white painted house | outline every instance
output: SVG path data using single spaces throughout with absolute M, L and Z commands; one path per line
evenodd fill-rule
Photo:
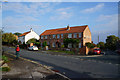
M 22 43 L 22 45 L 24 41 L 25 43 L 25 45 L 27 41 L 33 38 L 37 39 L 38 41 L 39 39 L 39 35 L 32 30 L 32 27 L 29 32 L 26 32 L 18 36 L 18 41 Z

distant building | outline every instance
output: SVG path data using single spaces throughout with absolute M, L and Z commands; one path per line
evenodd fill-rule
M 44 41 L 46 41 L 48 46 L 49 46 L 49 48 L 53 47 L 57 47 L 57 48 L 64 44 L 63 41 L 65 38 L 79 39 L 80 40 L 79 47 L 79 48 L 83 48 L 81 47 L 85 46 L 85 43 L 90 42 L 91 43 L 92 42 L 91 39 L 91 33 L 89 29 L 88 25 L 81 26 L 77 26 L 71 27 L 69 25 L 65 28 L 53 29 L 44 31 L 40 36 L 40 37 L 41 46 Z M 72 44 L 68 44 L 68 48 L 72 48 Z
M 23 44 L 24 41 L 26 45 L 26 43 L 27 41 L 33 38 L 37 39 L 38 41 L 39 39 L 39 35 L 32 30 L 32 29 L 31 27 L 30 31 L 24 33 L 18 36 L 18 41 Z

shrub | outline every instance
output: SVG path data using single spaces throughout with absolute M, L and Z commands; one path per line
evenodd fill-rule
M 2 57 L 2 61 L 3 59 L 5 63 L 10 61 L 8 59 L 7 57 L 3 55 Z
M 93 44 L 89 42 L 85 44 L 88 48 L 94 48 L 95 47 L 94 44 Z
M 42 45 L 43 47 L 47 46 L 47 42 L 45 40 Z
M 10 67 L 2 67 L 2 71 L 10 71 Z

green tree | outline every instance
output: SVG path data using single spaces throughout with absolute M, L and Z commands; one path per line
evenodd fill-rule
M 43 47 L 47 46 L 47 42 L 45 40 L 42 45 Z
M 10 33 L 5 33 L 3 34 L 2 35 L 2 42 L 7 44 L 10 45 L 8 44 L 13 44 L 14 40 L 16 40 L 16 36 L 15 38 L 14 34 Z
M 35 44 L 37 40 L 38 39 L 33 38 L 31 39 L 26 42 L 27 44 L 34 43 Z
M 93 44 L 89 42 L 85 43 L 85 45 L 89 48 L 94 48 L 95 47 L 94 44 Z
M 18 32 L 15 32 L 17 33 L 13 33 L 18 36 L 22 34 Z
M 35 42 L 35 45 L 39 48 L 41 43 L 39 42 Z
M 107 36 L 105 47 L 111 50 L 116 50 L 117 46 L 117 42 L 119 41 L 119 38 L 114 35 L 109 35 L 111 36 Z
M 75 48 L 77 46 L 78 46 L 79 41 L 80 43 L 79 39 L 75 39 L 65 38 L 63 41 L 65 47 L 67 48 L 69 43 L 72 43 L 72 46 Z M 74 45 L 75 46 L 73 46 L 73 45 Z
M 96 44 L 100 46 L 100 49 L 105 49 L 105 43 L 103 42 L 98 42 L 100 43 Z

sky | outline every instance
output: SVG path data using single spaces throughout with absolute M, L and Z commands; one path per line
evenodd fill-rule
M 13 33 L 18 32 L 23 33 L 29 31 L 31 27 L 38 35 L 39 35 L 46 30 L 50 29 L 63 28 L 67 26 L 69 23 L 69 26 L 77 26 L 88 25 L 92 34 L 92 40 L 95 44 L 96 43 L 98 42 L 98 34 L 100 39 L 99 41 L 103 41 L 104 43 L 108 35 L 114 35 L 118 36 L 118 3 L 116 2 L 3 2 L 2 5 L 2 27 L 4 27 L 4 32 L 11 32 Z

